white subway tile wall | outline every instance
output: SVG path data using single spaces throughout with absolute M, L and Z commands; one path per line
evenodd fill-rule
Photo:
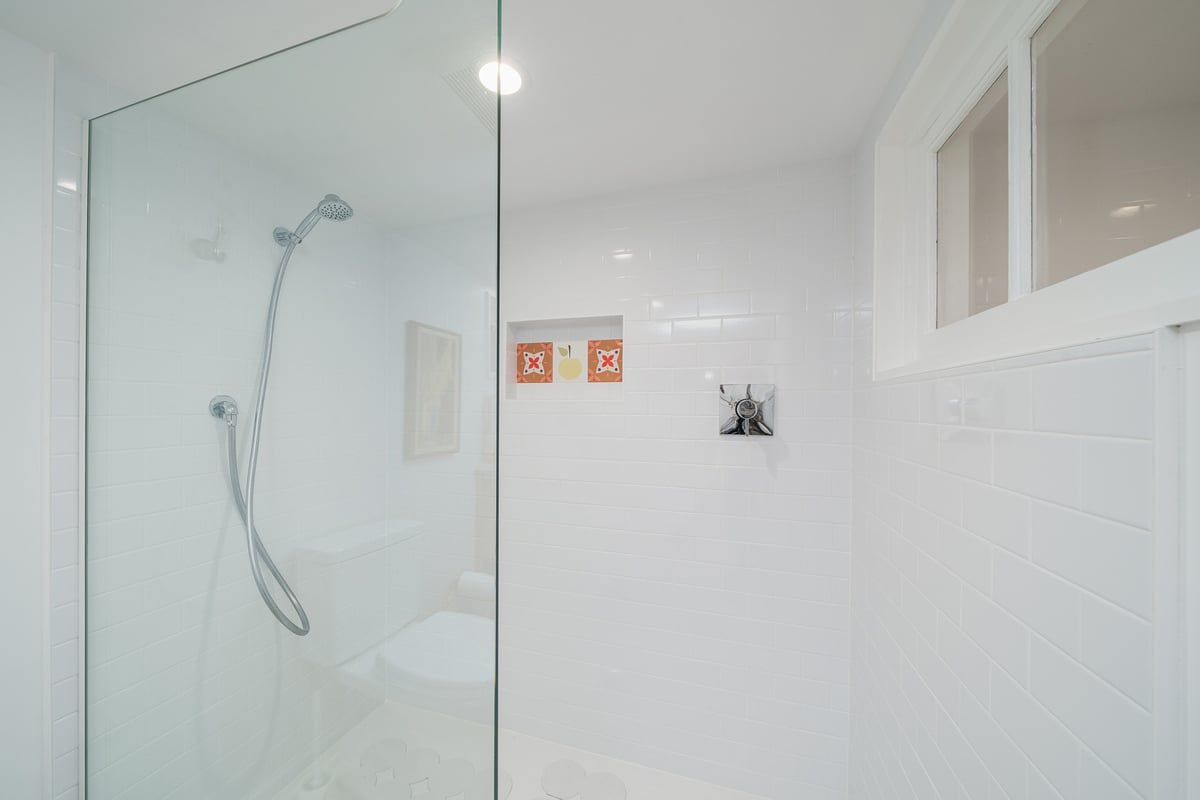
M 530 390 L 503 401 L 501 452 L 501 727 L 764 796 L 783 798 L 845 798 L 847 776 L 851 286 L 848 165 L 838 161 L 760 175 L 507 214 L 502 231 L 502 317 L 509 321 L 623 313 L 626 375 L 618 401 L 540 400 Z M 751 382 L 777 384 L 777 433 L 772 439 L 718 437 L 718 384 Z
M 81 795 L 82 754 L 79 709 L 82 612 L 80 606 L 81 540 L 79 528 L 80 421 L 79 417 L 82 280 L 81 265 L 84 246 L 83 194 L 86 188 L 83 164 L 85 120 L 109 109 L 126 104 L 130 99 L 68 60 L 54 56 L 54 122 L 48 133 L 52 142 L 53 166 L 51 193 L 52 244 L 50 322 L 50 471 L 48 484 L 50 515 L 50 561 L 48 643 L 50 648 L 51 790 L 54 800 L 73 800 Z
M 872 302 L 868 229 L 857 233 L 855 325 L 852 702 L 850 796 L 858 799 L 1005 798 L 1012 800 L 1153 797 L 1152 662 L 1154 338 L 1145 336 L 1003 361 L 913 381 L 871 382 Z
M 280 252 L 268 232 L 308 210 L 299 204 L 320 190 L 291 184 L 234 150 L 147 106 L 138 106 L 93 126 L 90 149 L 92 239 L 89 258 L 88 379 L 88 797 L 195 797 L 206 774 L 216 778 L 221 795 L 248 795 L 299 768 L 312 752 L 314 708 L 324 680 L 302 657 L 300 641 L 284 633 L 264 610 L 250 580 L 241 523 L 232 507 L 224 459 L 224 429 L 206 410 L 213 394 L 232 394 L 245 412 L 251 411 L 267 299 Z M 260 467 L 258 526 L 285 574 L 295 579 L 294 551 L 302 540 L 326 529 L 384 519 L 385 443 L 378 433 L 386 408 L 385 384 L 375 376 L 386 352 L 384 236 L 359 223 L 354 231 L 331 225 L 309 239 L 293 259 L 280 311 L 276 358 Z M 360 713 L 365 701 L 343 692 L 320 710 L 333 729 Z M 212 237 L 219 223 L 224 227 L 223 262 L 197 257 L 191 242 Z M 312 427 L 328 386 L 337 386 L 338 424 Z M 238 438 L 246 448 L 247 412 Z M 296 585 L 302 597 L 314 589 Z
M 72 800 L 80 795 L 80 630 L 79 497 L 80 293 L 81 247 L 83 224 L 81 207 L 83 134 L 83 118 L 57 103 L 53 131 L 54 179 L 52 209 L 51 343 L 50 430 L 50 603 L 49 636 L 51 675 L 51 795 L 57 800 Z
M 770 797 L 839 798 L 855 798 L 1137 798 L 1150 796 L 1152 350 L 1145 338 L 1003 362 L 940 378 L 880 385 L 865 380 L 871 341 L 869 259 L 857 259 L 857 300 L 850 295 L 848 170 L 839 163 L 744 181 L 726 181 L 506 217 L 503 315 L 509 319 L 624 313 L 628 372 L 621 402 L 508 401 L 503 410 L 502 726 Z M 97 428 L 96 514 L 113 518 L 93 541 L 97 583 L 156 568 L 143 524 L 122 524 L 134 508 L 183 526 L 189 508 L 214 505 L 220 476 L 213 438 L 199 435 L 164 459 L 162 446 L 183 436 L 165 416 L 123 425 L 116 409 L 191 405 L 173 359 L 128 349 L 122 343 L 198 348 L 152 320 L 100 315 L 112 385 L 93 399 L 110 419 Z M 52 286 L 50 631 L 53 793 L 57 800 L 79 797 L 78 414 L 80 120 L 64 100 L 55 119 Z M 95 719 L 112 730 L 93 754 L 97 769 L 144 757 L 166 768 L 137 789 L 169 791 L 170 766 L 195 742 L 179 733 L 149 738 L 146 726 L 170 713 L 193 715 L 170 635 L 183 602 L 147 609 L 144 587 L 92 597 L 94 624 L 120 636 L 95 638 L 97 681 L 123 681 L 115 697 L 171 699 Z M 488 526 L 465 509 L 492 478 L 462 462 L 434 471 L 404 472 L 394 438 L 376 442 L 371 495 L 341 502 L 395 516 L 439 517 L 444 537 L 428 539 L 425 606 L 436 608 L 461 568 L 491 566 L 486 550 L 468 543 Z M 716 438 L 716 383 L 773 381 L 780 387 L 779 434 L 774 440 L 729 443 Z M 208 384 L 248 387 L 251 356 L 205 362 Z M 405 261 L 440 258 L 417 238 L 386 244 Z M 393 332 L 380 332 L 379 356 L 399 375 L 402 347 Z M 428 323 L 453 328 L 483 326 L 483 306 Z M 392 282 L 376 296 L 400 320 L 404 287 Z M 465 418 L 464 444 L 486 441 L 486 392 L 479 426 Z M 195 574 L 177 572 L 151 587 L 164 599 Z M 244 340 L 256 339 L 259 309 L 245 309 Z M 117 796 L 124 784 L 97 780 L 94 797 Z M 252 605 L 223 610 L 230 624 L 242 624 Z M 149 368 L 172 380 L 130 386 Z M 231 572 L 244 555 L 227 540 Z M 851 515 L 856 574 L 849 577 Z

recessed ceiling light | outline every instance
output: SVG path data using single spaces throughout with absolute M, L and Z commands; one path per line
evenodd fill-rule
M 478 72 L 479 79 L 485 88 L 501 95 L 511 95 L 521 88 L 523 81 L 521 74 L 512 65 L 496 61 L 492 61 L 483 65 Z

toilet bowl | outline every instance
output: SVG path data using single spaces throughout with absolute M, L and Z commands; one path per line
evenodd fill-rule
M 423 603 L 418 541 L 423 526 L 414 522 L 378 522 L 331 532 L 304 544 L 296 550 L 298 590 L 302 589 L 313 627 L 300 646 L 307 662 L 333 670 L 345 680 L 394 701 L 486 723 L 493 719 L 495 636 L 493 576 L 466 572 L 458 579 L 451 606 L 457 610 L 443 610 L 418 620 Z
M 485 617 L 453 611 L 441 611 L 412 624 L 390 637 L 375 649 L 375 670 L 385 683 L 388 699 L 481 722 L 489 722 L 492 717 L 495 670 L 495 637 L 494 620 Z

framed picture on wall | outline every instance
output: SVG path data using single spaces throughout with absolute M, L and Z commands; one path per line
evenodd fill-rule
M 407 324 L 406 376 L 406 457 L 418 457 L 457 452 L 460 448 L 460 422 L 462 370 L 461 361 L 461 335 L 410 320 Z

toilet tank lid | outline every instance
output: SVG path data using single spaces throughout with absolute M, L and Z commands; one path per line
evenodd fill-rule
M 409 520 L 379 521 L 347 527 L 319 535 L 305 542 L 296 549 L 296 557 L 306 561 L 324 564 L 334 564 L 382 550 L 386 547 L 412 538 L 420 532 L 423 523 Z

